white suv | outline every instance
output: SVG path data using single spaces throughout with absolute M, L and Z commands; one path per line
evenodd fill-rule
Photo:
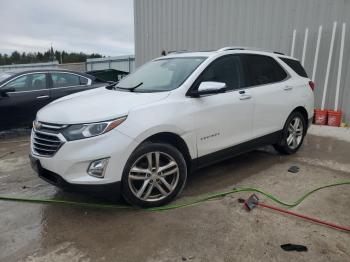
M 31 142 L 31 163 L 41 178 L 60 187 L 75 190 L 100 191 L 118 196 L 120 192 L 130 204 L 145 207 L 160 206 L 175 198 L 185 186 L 187 175 L 190 171 L 256 148 L 262 146 L 272 144 L 277 151 L 286 154 L 295 153 L 301 146 L 313 113 L 314 103 L 313 84 L 298 61 L 280 53 L 249 50 L 242 48 L 227 47 L 213 52 L 184 52 L 174 53 L 155 59 L 141 67 L 115 85 L 79 93 L 56 100 L 39 111 L 32 131 Z

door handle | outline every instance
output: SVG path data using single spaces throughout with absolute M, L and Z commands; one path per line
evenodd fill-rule
M 39 96 L 35 98 L 37 99 L 42 99 L 49 98 L 49 96 L 47 95 L 42 95 L 44 96 Z
M 292 90 L 294 88 L 291 86 L 285 86 L 282 88 L 286 91 Z
M 238 98 L 241 100 L 246 100 L 251 98 L 251 95 L 249 95 L 243 94 L 245 95 L 242 95 Z

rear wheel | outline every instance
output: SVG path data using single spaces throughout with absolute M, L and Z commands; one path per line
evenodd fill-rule
M 292 112 L 288 118 L 286 122 L 283 130 L 281 139 L 278 143 L 273 146 L 279 152 L 283 154 L 292 154 L 298 151 L 304 139 L 306 132 L 307 126 L 305 117 L 299 112 Z
M 133 205 L 141 207 L 152 207 L 164 205 L 175 198 L 182 190 L 186 182 L 187 174 L 187 170 L 186 163 L 181 153 L 174 147 L 168 144 L 156 143 L 145 143 L 135 150 L 128 160 L 123 172 L 122 185 L 122 189 L 123 195 L 127 202 Z

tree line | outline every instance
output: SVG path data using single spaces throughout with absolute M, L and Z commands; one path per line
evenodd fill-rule
M 74 52 L 70 52 L 54 50 L 52 48 L 44 52 L 23 52 L 21 53 L 17 51 L 12 52 L 10 55 L 6 54 L 0 54 L 0 65 L 23 64 L 33 63 L 48 62 L 56 60 L 60 63 L 68 63 L 85 62 L 89 58 L 102 58 L 102 55 L 96 53 L 88 54 L 81 52 L 78 53 Z

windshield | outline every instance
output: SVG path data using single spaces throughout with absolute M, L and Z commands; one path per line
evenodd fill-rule
M 178 88 L 189 76 L 206 58 L 204 57 L 182 57 L 180 58 L 164 58 L 157 60 L 152 61 L 146 64 L 133 73 L 124 78 L 117 84 L 117 88 L 134 90 L 136 92 L 152 92 L 169 91 Z
M 0 73 L 0 82 L 6 79 L 12 75 L 13 74 L 7 73 Z

